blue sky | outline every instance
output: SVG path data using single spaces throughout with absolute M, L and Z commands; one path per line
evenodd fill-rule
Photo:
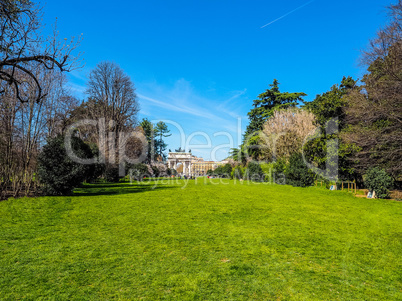
M 118 63 L 135 83 L 141 109 L 139 119 L 146 117 L 153 121 L 164 120 L 168 123 L 173 135 L 166 140 L 172 150 L 182 145 L 192 149 L 193 154 L 209 159 L 221 160 L 226 157 L 229 146 L 237 146 L 241 141 L 239 127 L 243 132 L 248 123 L 247 113 L 251 108 L 252 100 L 267 88 L 274 78 L 279 79 L 281 91 L 308 93 L 306 100 L 312 100 L 317 94 L 325 92 L 334 84 L 339 83 L 344 75 L 360 78 L 364 70 L 357 65 L 360 52 L 386 20 L 386 6 L 393 2 L 388 0 L 346 0 L 330 1 L 324 0 L 254 1 L 220 0 L 187 1 L 80 1 L 76 0 L 62 1 L 51 0 L 44 4 L 44 20 L 49 28 L 57 17 L 60 36 L 67 38 L 83 34 L 83 40 L 79 48 L 85 61 L 85 67 L 69 74 L 70 83 L 76 95 L 83 99 L 87 73 L 100 61 L 109 60 Z

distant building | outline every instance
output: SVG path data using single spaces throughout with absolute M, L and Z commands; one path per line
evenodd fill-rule
M 176 170 L 180 173 L 187 176 L 201 176 L 206 175 L 208 170 L 215 170 L 218 166 L 224 165 L 228 163 L 228 161 L 222 161 L 218 162 L 214 161 L 206 161 L 202 158 L 198 157 L 192 155 L 191 151 L 186 152 L 180 148 L 173 152 L 169 152 L 168 157 L 168 167 Z

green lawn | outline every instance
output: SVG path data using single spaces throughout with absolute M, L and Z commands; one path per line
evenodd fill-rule
M 167 180 L 163 183 L 91 185 L 78 189 L 73 197 L 50 197 L 10 200 L 0 203 L 0 300 L 7 300 L 81 300 L 130 299 L 153 300 L 159 299 L 238 300 L 402 300 L 402 203 L 388 200 L 374 200 L 355 198 L 346 192 L 330 191 L 314 187 L 306 188 L 233 182 L 217 185 L 205 180 L 192 181 L 183 189 L 184 182 L 175 183 Z

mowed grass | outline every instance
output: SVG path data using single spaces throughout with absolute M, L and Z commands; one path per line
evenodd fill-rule
M 104 300 L 109 299 L 174 300 L 402 300 L 402 203 L 388 200 L 372 200 L 356 198 L 345 192 L 330 191 L 320 188 L 295 188 L 287 186 L 257 184 L 228 181 L 224 184 L 215 185 L 208 180 L 200 179 L 196 182 L 191 180 L 183 190 L 184 181 L 168 181 L 153 183 L 88 185 L 76 191 L 73 197 L 49 197 L 10 200 L 0 203 L 0 300 Z

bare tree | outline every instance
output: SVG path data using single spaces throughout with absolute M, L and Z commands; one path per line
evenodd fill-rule
M 368 68 L 376 62 L 382 61 L 382 71 L 387 73 L 395 80 L 402 81 L 402 76 L 400 73 L 400 69 L 402 49 L 402 0 L 398 0 L 398 3 L 388 6 L 388 11 L 389 21 L 387 25 L 379 29 L 375 38 L 371 39 L 367 48 L 362 51 L 361 63 Z
M 367 65 L 367 74 L 362 78 L 363 85 L 354 89 L 347 97 L 348 103 L 346 110 L 346 121 L 350 126 L 349 130 L 343 132 L 342 137 L 348 142 L 357 145 L 360 149 L 352 159 L 354 165 L 360 173 L 364 174 L 369 167 L 380 166 L 385 169 L 397 180 L 402 174 L 402 56 L 402 0 L 397 3 L 388 7 L 390 19 L 388 24 L 377 32 L 377 36 L 371 40 L 368 49 L 363 52 L 362 62 Z
M 65 40 L 62 43 L 58 38 L 58 33 L 55 28 L 53 36 L 44 41 L 40 34 L 41 24 L 41 9 L 29 0 L 1 0 L 0 7 L 0 81 L 14 87 L 16 98 L 21 102 L 29 102 L 29 99 L 21 95 L 21 89 L 28 85 L 32 87 L 31 91 L 35 91 L 35 101 L 38 102 L 45 96 L 44 90 L 39 80 L 29 68 L 29 64 L 35 63 L 49 70 L 57 69 L 61 71 L 69 71 L 78 66 L 79 62 L 77 58 L 72 58 L 72 51 L 79 45 L 79 40 L 72 38 L 69 42 Z M 28 81 L 22 81 L 20 76 L 21 72 L 31 79 Z M 4 86 L 0 93 L 6 93 Z
M 100 63 L 90 72 L 88 86 L 86 93 L 94 102 L 96 109 L 94 112 L 98 118 L 105 118 L 106 122 L 111 122 L 109 130 L 114 131 L 116 134 L 126 127 L 131 127 L 136 124 L 136 119 L 139 107 L 134 85 L 129 76 L 115 63 L 106 61 Z
M 71 124 L 87 119 L 95 121 L 96 126 L 87 124 L 80 124 L 77 129 L 81 138 L 85 141 L 97 144 L 99 149 L 101 158 L 105 160 L 107 168 L 114 167 L 116 163 L 123 164 L 120 160 L 122 155 L 135 154 L 141 153 L 142 147 L 142 142 L 137 139 L 130 138 L 131 133 L 142 134 L 136 126 L 139 107 L 134 85 L 130 78 L 117 64 L 110 62 L 100 62 L 90 73 L 86 92 L 89 97 L 87 101 L 83 103 L 72 112 Z
M 304 140 L 308 135 L 312 134 L 316 128 L 314 124 L 315 118 L 313 114 L 305 110 L 294 108 L 276 111 L 275 111 L 272 117 L 265 122 L 262 133 L 260 135 L 260 143 L 262 152 L 266 160 L 275 160 L 279 158 L 289 158 L 294 152 L 301 152 Z
M 32 83 L 33 79 L 24 72 L 16 71 L 16 79 L 29 83 L 20 90 L 21 95 L 28 101 L 20 102 L 17 96 L 15 87 L 3 83 L 4 92 L 0 96 L 0 187 L 3 193 L 7 191 L 13 196 L 17 196 L 23 194 L 27 195 L 36 189 L 37 182 L 33 180 L 36 169 L 36 158 L 39 152 L 40 148 L 45 142 L 46 137 L 55 132 L 57 125 L 54 118 L 64 119 L 71 105 L 71 101 L 66 102 L 64 99 L 71 99 L 64 87 L 65 83 L 65 78 L 61 72 L 57 70 L 49 70 L 38 64 L 32 63 L 27 66 L 30 71 L 40 83 L 44 91 L 45 95 L 40 102 L 36 102 L 36 89 Z

